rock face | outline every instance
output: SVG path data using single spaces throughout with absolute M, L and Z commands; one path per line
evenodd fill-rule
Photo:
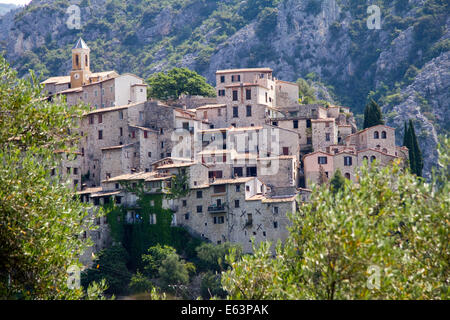
M 450 47 L 448 2 L 440 0 L 380 0 L 381 29 L 368 29 L 368 3 L 354 0 L 279 0 L 277 5 L 268 7 L 275 16 L 272 20 L 264 18 L 265 7 L 258 7 L 258 13 L 248 18 L 245 12 L 246 7 L 269 5 L 271 1 L 249 0 L 228 0 L 224 2 L 209 0 L 175 0 L 164 6 L 157 3 L 150 5 L 140 0 L 113 2 L 109 0 L 34 0 L 27 8 L 14 10 L 0 18 L 0 51 L 5 50 L 7 59 L 24 75 L 29 67 L 41 71 L 47 76 L 68 73 L 70 66 L 70 47 L 78 36 L 83 36 L 93 50 L 93 69 L 135 73 L 145 77 L 154 72 L 163 71 L 175 66 L 184 66 L 198 71 L 214 85 L 215 71 L 219 69 L 264 66 L 271 67 L 278 78 L 292 82 L 313 72 L 317 81 L 313 86 L 320 98 L 351 107 L 353 112 L 362 113 L 368 94 L 382 105 L 388 124 L 397 128 L 398 144 L 402 141 L 403 121 L 413 118 L 425 162 L 424 174 L 429 177 L 432 166 L 436 164 L 436 147 L 438 136 L 449 132 L 449 51 Z M 69 15 L 66 11 L 70 4 L 80 5 L 83 25 L 82 30 L 69 30 L 66 25 Z M 336 95 L 330 95 L 323 84 L 332 86 Z

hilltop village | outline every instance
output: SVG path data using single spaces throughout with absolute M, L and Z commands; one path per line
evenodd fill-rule
M 69 105 L 83 103 L 90 106 L 90 111 L 85 114 L 79 126 L 80 144 L 76 158 L 65 160 L 51 172 L 71 181 L 82 201 L 97 207 L 113 201 L 127 210 L 125 223 L 140 223 L 137 187 L 143 187 L 146 194 L 161 195 L 161 201 L 149 203 L 149 208 L 163 207 L 173 213 L 172 224 L 186 228 L 192 234 L 217 244 L 229 241 L 242 244 L 244 252 L 252 252 L 251 238 L 257 243 L 266 240 L 276 242 L 288 238 L 288 212 L 295 212 L 301 203 L 308 200 L 311 185 L 332 177 L 338 168 L 346 178 L 355 181 L 357 168 L 367 161 L 383 166 L 397 159 L 408 159 L 408 148 L 395 146 L 395 129 L 385 125 L 377 125 L 358 132 L 352 113 L 344 106 L 301 105 L 298 101 L 298 84 L 274 78 L 270 68 L 217 70 L 216 75 L 216 98 L 184 96 L 167 103 L 147 98 L 147 86 L 142 78 L 132 74 L 119 74 L 114 71 L 93 73 L 90 69 L 90 49 L 80 37 L 72 50 L 72 70 L 69 75 L 49 78 L 43 82 L 50 100 L 64 94 Z M 95 244 L 85 258 L 111 244 L 110 232 L 105 216 L 95 222 L 100 228 L 82 236 L 92 238 Z M 151 224 L 157 223 L 157 214 L 149 214 Z

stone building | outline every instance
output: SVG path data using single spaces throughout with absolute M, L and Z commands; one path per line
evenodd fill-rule
M 296 212 L 298 201 L 308 201 L 310 190 L 303 188 L 318 182 L 321 171 L 330 178 L 338 168 L 349 179 L 355 180 L 355 172 L 363 162 L 377 160 L 382 166 L 394 160 L 407 158 L 407 149 L 395 146 L 394 128 L 382 125 L 357 131 L 354 119 L 348 108 L 332 105 L 324 106 L 317 104 L 299 105 L 297 84 L 277 79 L 270 68 L 261 68 L 218 70 L 216 74 L 216 98 L 182 96 L 178 100 L 165 103 L 147 98 L 147 88 L 142 78 L 128 73 L 120 75 L 114 71 L 93 73 L 90 69 L 90 48 L 80 38 L 72 49 L 72 68 L 70 75 L 50 78 L 43 82 L 51 100 L 64 94 L 69 105 L 84 103 L 91 107 L 82 118 L 78 130 L 81 138 L 77 158 L 61 164 L 60 171 L 71 177 L 82 201 L 92 204 L 93 208 L 113 201 L 126 209 L 126 223 L 138 223 L 136 204 L 139 198 L 124 186 L 143 183 L 147 193 L 164 195 L 163 208 L 171 210 L 174 214 L 173 224 L 182 226 L 198 236 L 215 243 L 229 241 L 243 244 L 244 252 L 252 252 L 251 242 L 284 240 L 288 235 L 288 212 Z M 89 260 L 89 255 L 111 244 L 106 218 L 95 220 L 99 227 L 97 231 L 84 235 L 92 238 L 95 244 L 82 258 Z M 187 175 L 186 195 L 173 199 L 166 197 L 172 190 L 173 176 Z M 149 215 L 150 223 L 155 223 L 155 215 Z

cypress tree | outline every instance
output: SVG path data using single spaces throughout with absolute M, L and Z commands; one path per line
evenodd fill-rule
M 409 152 L 409 158 L 410 168 L 412 173 L 416 173 L 416 164 L 415 160 L 416 160 L 413 138 L 411 127 L 411 122 L 405 133 L 404 141 L 404 145 L 408 148 Z
M 419 147 L 412 120 L 410 118 L 409 123 L 409 130 L 408 130 L 411 136 L 412 146 L 414 150 L 414 162 L 415 168 L 414 173 L 418 176 L 422 176 L 423 163 L 423 159 L 421 151 Z
M 371 99 L 369 103 L 366 106 L 364 113 L 364 129 L 370 127 L 381 124 L 385 124 L 382 118 L 382 114 L 380 106 L 372 99 Z

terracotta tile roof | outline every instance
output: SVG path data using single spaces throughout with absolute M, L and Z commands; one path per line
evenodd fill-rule
M 133 145 L 133 143 L 129 143 L 131 144 L 121 145 L 113 146 L 101 148 L 102 151 L 114 150 L 118 150 L 124 148 L 124 147 L 128 147 Z
M 125 105 L 109 107 L 105 108 L 101 108 L 92 110 L 85 114 L 86 115 L 101 113 L 107 112 L 111 112 L 129 108 L 140 104 L 144 104 L 144 102 L 139 102 L 135 103 Z
M 209 184 L 212 185 L 230 184 L 233 184 L 244 183 L 252 180 L 256 178 L 257 177 L 236 177 L 238 178 L 230 179 L 217 179 L 213 182 Z
M 71 80 L 70 76 L 59 76 L 55 77 L 51 77 L 46 80 L 40 83 L 43 84 L 62 84 L 69 83 Z
M 95 193 L 100 192 L 102 189 L 102 187 L 90 187 L 92 188 L 87 188 L 83 190 L 79 191 L 75 192 L 80 195 L 84 194 Z

